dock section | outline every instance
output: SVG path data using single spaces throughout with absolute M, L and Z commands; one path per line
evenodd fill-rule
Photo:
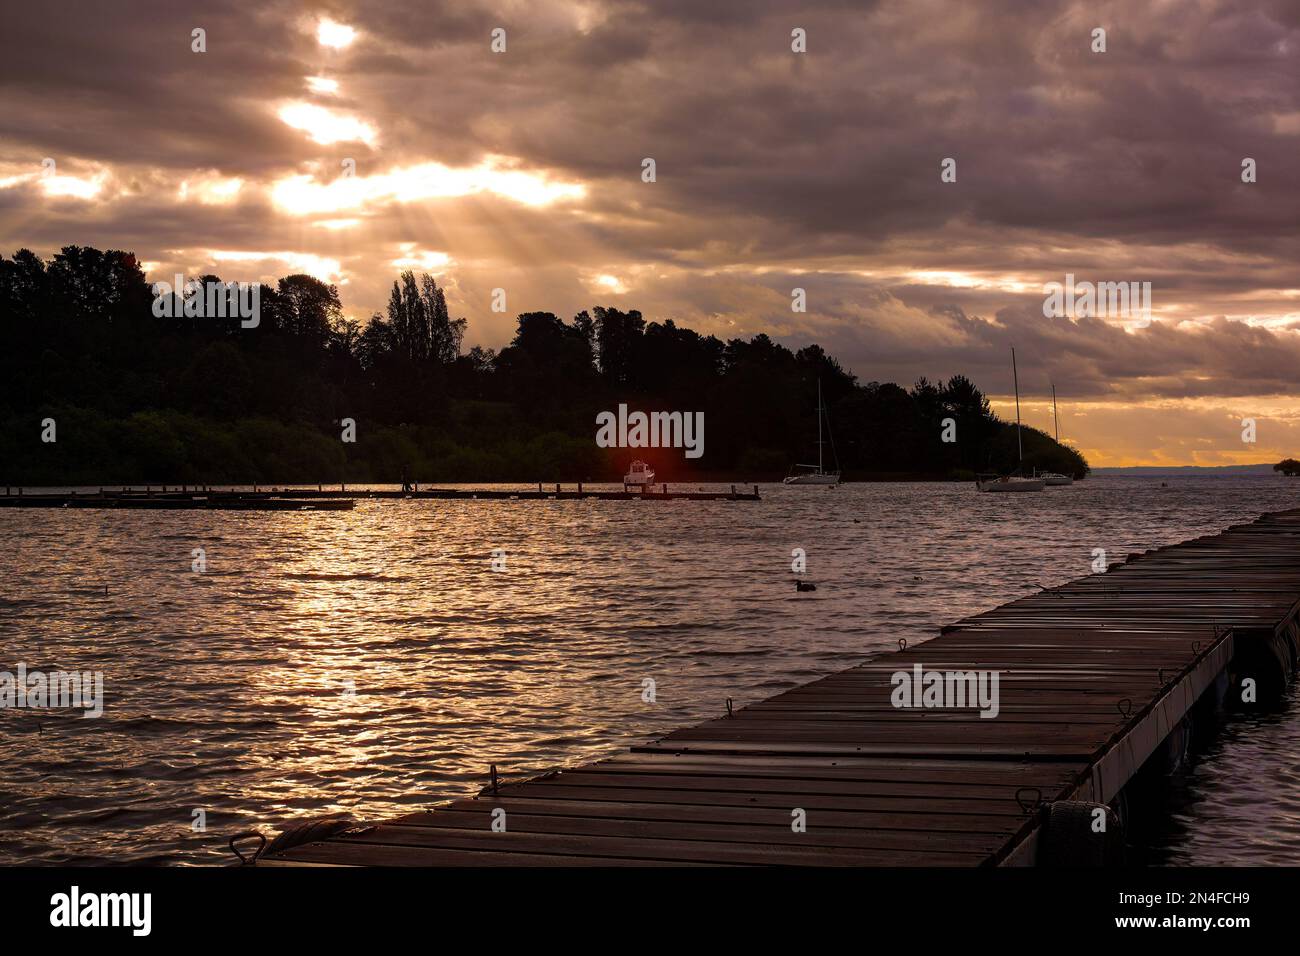
M 1177 756 L 1192 719 L 1228 698 L 1278 696 L 1294 670 L 1300 631 L 1300 518 L 1300 510 L 1271 514 L 1217 534 L 1136 555 L 1097 574 L 1051 588 L 950 625 L 934 638 L 742 708 L 637 746 L 613 758 L 516 782 L 496 780 L 476 798 L 294 845 L 291 833 L 261 855 L 258 865 L 597 866 L 630 865 L 1030 865 L 1047 861 L 1046 838 L 1081 806 L 1113 804 L 1140 769 Z M 997 716 L 984 717 L 974 707 L 894 707 L 895 675 L 916 672 L 999 672 Z
M 26 492 L 13 486 L 0 495 L 0 507 L 31 508 L 74 508 L 270 510 L 348 510 L 356 500 L 436 500 L 528 501 L 551 500 L 650 501 L 761 501 L 757 485 L 747 492 L 732 485 L 728 491 L 690 490 L 665 484 L 622 490 L 594 490 L 580 483 L 566 488 L 561 484 L 521 488 L 472 488 L 407 490 L 377 489 L 347 490 L 346 485 L 309 488 L 255 488 L 251 490 L 222 489 L 205 486 L 159 486 L 138 490 L 134 488 L 102 489 L 92 492 Z

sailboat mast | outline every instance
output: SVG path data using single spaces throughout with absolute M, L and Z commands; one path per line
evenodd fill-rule
M 822 405 L 821 384 L 819 378 L 818 383 L 818 406 L 817 410 L 818 416 L 818 455 L 819 459 L 818 468 L 818 474 L 822 473 L 823 469 L 823 450 L 822 427 Z
M 1015 397 L 1017 426 L 1018 460 L 1023 463 L 1023 451 L 1021 435 L 1020 409 L 1018 387 L 1018 375 L 1016 367 L 1016 363 L 1014 347 L 1012 347 L 1011 352 L 1013 364 L 1013 380 L 1015 391 Z
M 1059 444 L 1059 418 L 1057 412 L 1057 408 L 1055 388 L 1053 382 L 1052 386 L 1053 408 L 1054 419 L 1055 437 L 1056 442 Z

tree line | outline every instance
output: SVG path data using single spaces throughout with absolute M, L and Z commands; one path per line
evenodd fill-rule
M 664 480 L 769 480 L 784 475 L 792 463 L 814 460 L 818 383 L 829 415 L 833 451 L 847 478 L 964 479 L 980 471 L 1008 471 L 1016 466 L 1016 429 L 996 416 L 977 386 L 959 374 L 943 382 L 861 383 L 817 344 L 792 350 L 763 335 L 727 341 L 636 312 L 598 306 L 566 320 L 547 311 L 520 314 L 512 341 L 499 350 L 463 347 L 467 321 L 450 316 L 444 290 L 432 276 L 404 272 L 394 281 L 386 310 L 362 324 L 345 316 L 337 288 L 306 275 L 289 275 L 259 289 L 260 317 L 255 327 L 242 327 L 239 317 L 158 317 L 152 312 L 153 292 L 134 254 L 69 245 L 46 261 L 26 249 L 0 261 L 0 473 L 5 484 L 62 484 L 389 481 L 534 481 L 617 480 L 633 456 L 650 461 Z M 646 410 L 704 411 L 706 426 L 705 456 L 693 462 L 670 449 L 601 449 L 594 442 L 596 414 L 621 404 Z M 1025 428 L 1025 466 L 1085 476 L 1087 461 L 1040 430 Z M 343 420 L 355 421 L 356 443 L 340 441 Z M 42 441 L 42 421 L 56 422 L 56 441 Z M 205 288 L 223 280 L 208 274 L 196 280 Z

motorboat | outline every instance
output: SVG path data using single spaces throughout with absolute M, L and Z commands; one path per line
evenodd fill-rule
M 651 467 L 641 460 L 634 460 L 629 467 L 628 471 L 623 480 L 624 486 L 640 486 L 644 487 L 653 484 L 655 477 L 655 473 Z

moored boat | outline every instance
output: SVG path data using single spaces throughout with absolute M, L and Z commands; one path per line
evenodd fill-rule
M 783 483 L 789 485 L 837 485 L 840 480 L 840 472 L 825 472 L 817 466 L 809 465 L 794 465 L 795 472 L 783 479 Z
M 790 475 L 783 479 L 783 483 L 789 485 L 837 485 L 840 481 L 841 471 L 837 468 L 833 471 L 825 471 L 823 465 L 823 448 L 825 443 L 822 438 L 825 410 L 821 395 L 821 384 L 818 380 L 818 404 L 817 408 L 818 418 L 818 461 L 817 465 L 803 464 L 795 464 Z M 832 435 L 831 441 L 833 456 L 835 453 Z M 825 428 L 829 435 L 829 421 Z
M 1019 474 L 1019 467 L 1016 473 L 1004 476 L 986 475 L 977 476 L 977 489 L 981 492 L 1042 492 L 1046 485 L 1046 479 L 1041 477 L 1028 478 Z M 1012 347 L 1011 352 L 1015 393 L 1018 458 L 1021 468 L 1023 464 L 1023 447 L 1022 443 L 1018 386 L 1018 373 L 1016 367 L 1015 351 Z
M 655 478 L 655 473 L 651 467 L 641 460 L 634 460 L 629 467 L 628 471 L 623 480 L 624 486 L 647 486 L 653 483 Z
M 1047 483 L 1043 477 L 1029 478 L 1017 476 L 982 476 L 976 480 L 980 492 L 1021 492 L 1042 491 Z
M 1047 486 L 1067 486 L 1073 484 L 1073 476 L 1052 472 L 1048 472 L 1041 475 L 1045 480 Z M 1058 445 L 1060 444 L 1059 429 L 1059 420 L 1054 382 L 1051 387 L 1052 393 L 1055 439 Z

